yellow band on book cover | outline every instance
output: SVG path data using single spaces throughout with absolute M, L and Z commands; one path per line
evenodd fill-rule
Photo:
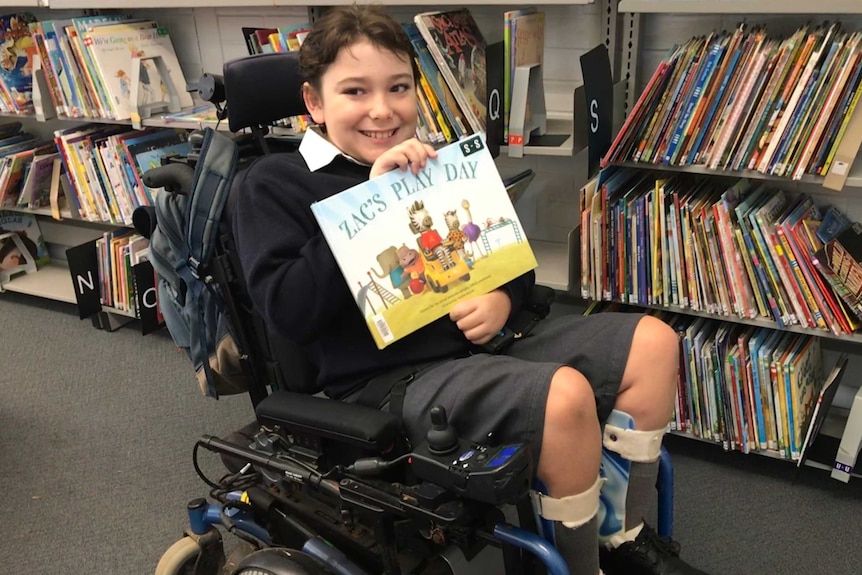
M 314 215 L 377 345 L 381 349 L 449 313 L 457 302 L 489 292 L 537 267 L 537 262 L 493 159 L 481 134 L 439 148 L 436 159 L 429 159 L 416 176 L 409 170 L 396 169 L 311 205 Z

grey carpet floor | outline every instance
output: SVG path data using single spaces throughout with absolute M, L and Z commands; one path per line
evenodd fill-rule
M 142 337 L 133 324 L 112 333 L 94 329 L 88 320 L 80 321 L 73 306 L 7 293 L 0 295 L 0 486 L 5 495 L 0 501 L 0 573 L 56 574 L 151 574 L 162 552 L 181 534 L 186 522 L 185 505 L 190 499 L 207 495 L 207 487 L 196 477 L 191 462 L 192 445 L 201 434 L 224 435 L 252 419 L 251 403 L 243 395 L 215 401 L 200 396 L 187 358 L 175 349 L 165 331 Z M 862 483 L 840 484 L 829 479 L 826 472 L 809 469 L 793 482 L 793 465 L 752 455 L 726 454 L 710 446 L 670 437 L 666 443 L 675 460 L 675 534 L 687 559 L 711 574 L 859 574 L 862 561 Z M 220 466 L 212 455 L 202 461 L 203 470 L 217 476 Z

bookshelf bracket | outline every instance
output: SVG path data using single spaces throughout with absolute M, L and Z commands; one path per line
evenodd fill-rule
M 509 121 L 508 152 L 510 157 L 519 158 L 523 157 L 524 146 L 529 144 L 531 135 L 544 135 L 547 130 L 547 115 L 546 111 L 542 65 L 537 63 L 530 65 L 516 67 L 512 80 L 512 92 Z
M 621 29 L 621 14 L 618 9 L 617 0 L 601 0 L 601 4 L 604 26 L 604 43 L 610 55 L 612 76 L 615 81 L 619 80 L 620 76 L 621 54 L 623 48 L 619 41 L 619 36 Z
M 623 17 L 623 30 L 621 46 L 622 47 L 620 75 L 626 86 L 625 92 L 623 117 L 626 117 L 634 105 L 639 95 L 637 80 L 638 65 L 641 16 L 635 13 L 625 13 Z

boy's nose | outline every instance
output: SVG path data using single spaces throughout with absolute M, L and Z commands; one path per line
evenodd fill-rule
M 390 117 L 392 114 L 392 108 L 386 96 L 378 96 L 373 101 L 370 114 L 372 118 L 379 119 L 384 119 Z

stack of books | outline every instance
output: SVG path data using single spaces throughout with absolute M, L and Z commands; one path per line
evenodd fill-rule
M 603 161 L 605 165 L 630 161 L 679 166 L 698 164 L 721 170 L 753 170 L 770 175 L 800 180 L 805 174 L 826 176 L 858 102 L 862 77 L 860 32 L 842 30 L 839 23 L 803 26 L 785 40 L 768 36 L 764 26 L 700 36 L 672 49 L 659 65 Z
M 173 97 L 183 109 L 194 104 L 191 95 L 185 91 L 186 83 L 168 31 L 153 20 L 133 19 L 129 16 L 112 14 L 59 20 L 36 21 L 29 16 L 29 39 L 40 58 L 45 75 L 50 98 L 59 116 L 70 118 L 95 118 L 117 120 L 127 120 L 138 107 L 169 101 Z M 133 91 L 132 81 L 139 77 L 138 100 L 135 104 L 129 101 Z M 161 58 L 167 72 L 167 78 L 159 73 L 158 66 L 154 58 Z M 140 58 L 138 71 L 133 70 L 133 57 Z M 33 113 L 31 101 L 28 113 Z
M 743 319 L 770 318 L 778 327 L 797 326 L 839 334 L 850 334 L 862 327 L 862 306 L 858 304 L 862 283 L 862 243 L 854 226 L 833 238 L 823 235 L 833 225 L 835 209 L 820 209 L 807 194 L 794 197 L 769 185 L 744 179 L 678 173 L 662 176 L 651 170 L 610 167 L 581 192 L 581 293 L 584 298 L 644 305 L 668 306 Z

